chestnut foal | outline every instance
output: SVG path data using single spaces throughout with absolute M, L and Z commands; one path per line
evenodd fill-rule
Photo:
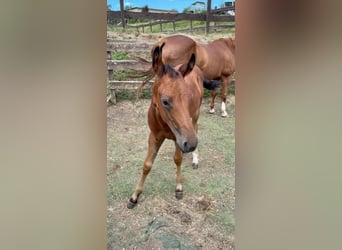
M 176 175 L 176 198 L 180 200 L 183 196 L 181 168 L 183 153 L 193 152 L 193 167 L 198 168 L 197 137 L 198 122 L 203 93 L 203 76 L 202 72 L 195 64 L 195 55 L 192 54 L 189 61 L 174 68 L 167 64 L 164 64 L 162 60 L 163 43 L 152 50 L 152 68 L 155 74 L 155 80 L 152 86 L 152 98 L 148 113 L 148 122 L 150 130 L 147 155 L 143 165 L 142 174 L 134 192 L 129 200 L 127 207 L 132 208 L 137 204 L 139 195 L 142 191 L 145 180 L 151 169 L 156 156 L 161 146 L 165 139 L 170 139 L 175 141 L 175 152 L 173 158 L 177 168 Z

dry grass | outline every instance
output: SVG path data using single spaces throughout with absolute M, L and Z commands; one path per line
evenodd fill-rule
M 207 114 L 209 99 L 205 98 L 203 102 L 199 124 L 199 140 L 200 164 L 199 169 L 193 170 L 191 166 L 191 154 L 185 155 L 183 163 L 184 191 L 184 199 L 178 200 L 174 197 L 175 183 L 175 166 L 172 159 L 174 150 L 173 142 L 167 140 L 161 148 L 151 172 L 146 181 L 143 193 L 140 197 L 137 207 L 131 210 L 126 208 L 126 204 L 140 175 L 143 161 L 146 155 L 148 130 L 146 115 L 150 100 L 141 100 L 136 103 L 129 101 L 122 101 L 115 105 L 108 107 L 107 123 L 108 131 L 108 150 L 107 154 L 108 160 L 108 249 L 120 249 L 124 248 L 135 249 L 234 249 L 234 227 L 235 223 L 233 214 L 235 203 L 235 151 L 234 128 L 235 119 L 234 110 L 234 105 L 228 105 L 228 112 L 231 118 L 221 118 L 218 113 L 213 115 Z

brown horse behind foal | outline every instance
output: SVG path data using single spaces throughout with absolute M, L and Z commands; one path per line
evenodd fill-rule
M 152 98 L 148 113 L 148 121 L 150 132 L 148 142 L 148 150 L 146 158 L 144 162 L 141 176 L 136 188 L 127 205 L 128 208 L 132 208 L 137 204 L 139 195 L 142 191 L 145 180 L 151 169 L 152 165 L 161 145 L 166 138 L 175 141 L 175 151 L 173 159 L 177 167 L 176 176 L 176 198 L 181 199 L 183 195 L 181 168 L 183 153 L 193 152 L 193 166 L 198 165 L 197 152 L 197 131 L 198 127 L 197 122 L 199 117 L 201 104 L 203 93 L 203 76 L 201 71 L 195 64 L 195 54 L 190 55 L 188 63 L 179 65 L 174 68 L 167 64 L 164 64 L 162 60 L 162 52 L 164 44 L 154 47 L 152 54 L 152 68 L 156 76 L 155 80 L 152 86 Z
M 211 80 L 219 80 L 221 83 L 221 112 L 222 117 L 228 116 L 226 109 L 226 103 L 227 89 L 232 79 L 232 75 L 235 71 L 235 40 L 232 38 L 221 38 L 213 41 L 207 44 L 198 43 L 189 37 L 182 35 L 173 35 L 161 39 L 153 45 L 151 52 L 162 44 L 164 43 L 162 59 L 163 62 L 169 64 L 173 67 L 179 64 L 183 64 L 189 61 L 192 54 L 195 54 L 196 58 L 196 65 L 202 70 L 206 83 Z M 217 94 L 216 90 L 212 90 L 212 98 L 209 112 L 214 113 L 215 98 Z M 153 78 L 154 74 L 153 69 L 146 73 L 147 78 L 141 87 L 149 80 Z

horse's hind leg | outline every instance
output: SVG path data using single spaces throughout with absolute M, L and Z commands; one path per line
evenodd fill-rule
M 226 106 L 227 90 L 228 84 L 229 84 L 231 80 L 231 76 L 227 77 L 222 79 L 221 97 L 222 102 L 221 105 L 221 116 L 224 117 L 229 117 L 227 112 L 226 111 Z
M 146 158 L 144 162 L 142 173 L 139 181 L 136 187 L 134 192 L 129 200 L 128 205 L 127 203 L 127 208 L 131 209 L 132 208 L 137 204 L 139 195 L 141 194 L 145 180 L 151 169 L 155 158 L 158 152 L 160 147 L 164 140 L 164 138 L 158 140 L 151 132 L 149 136 L 148 147 L 148 152 Z
M 183 155 L 181 151 L 177 145 L 176 144 L 176 148 L 174 156 L 174 161 L 177 167 L 176 178 L 176 184 L 175 197 L 178 199 L 182 199 L 183 197 L 182 180 L 181 166 L 182 162 Z
M 211 95 L 212 99 L 211 100 L 209 113 L 212 114 L 216 113 L 215 112 L 215 107 L 214 109 L 215 104 L 215 100 L 217 93 L 217 91 L 216 90 L 212 90 Z

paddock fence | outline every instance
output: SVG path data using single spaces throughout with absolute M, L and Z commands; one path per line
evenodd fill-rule
M 140 31 L 145 32 L 149 28 L 152 33 L 153 26 L 159 26 L 160 32 L 164 32 L 162 24 L 171 23 L 173 28 L 171 32 L 192 32 L 201 29 L 205 29 L 206 35 L 210 30 L 214 30 L 217 28 L 234 28 L 235 16 L 227 14 L 230 11 L 235 11 L 235 6 L 211 10 L 206 13 L 164 13 L 142 12 L 118 11 L 107 11 L 107 25 L 122 26 L 123 30 L 127 28 L 133 28 L 140 32 Z M 116 90 L 137 90 L 142 81 L 132 80 L 114 80 L 114 72 L 127 69 L 142 70 L 146 70 L 150 67 L 135 60 L 113 60 L 112 55 L 114 51 L 139 52 L 149 53 L 153 43 L 133 43 L 112 42 L 107 38 L 107 64 L 108 86 L 109 95 L 107 97 L 107 102 L 116 103 Z M 189 21 L 189 29 L 176 29 L 176 21 Z M 201 21 L 206 22 L 206 27 L 194 27 L 194 21 Z M 137 19 L 145 22 L 132 25 L 127 24 L 129 19 Z M 150 82 L 143 88 L 150 88 L 152 83 Z M 231 22 L 234 24 L 219 24 L 223 22 Z M 213 23 L 215 25 L 209 25 Z
M 220 27 L 221 28 L 234 28 L 236 25 L 222 25 L 216 24 L 222 22 L 235 22 L 235 16 L 227 14 L 230 11 L 235 11 L 235 6 L 231 7 L 227 7 L 218 9 L 210 10 L 209 14 L 205 13 L 164 13 L 142 12 L 133 12 L 125 10 L 123 11 L 107 11 L 107 25 L 123 26 L 122 27 L 124 31 L 127 28 L 133 28 L 140 32 L 140 31 L 145 32 L 148 27 L 152 33 L 153 29 L 152 26 L 159 26 L 160 32 L 163 32 L 163 28 L 162 24 L 168 23 L 172 23 L 173 30 L 171 31 L 176 32 L 176 22 L 179 21 L 189 21 L 189 29 L 185 30 L 177 30 L 179 32 L 187 31 L 192 32 L 197 29 L 205 29 L 206 33 L 213 29 Z M 197 27 L 193 27 L 193 21 L 201 21 L 206 22 L 206 26 L 201 28 Z M 139 20 L 145 23 L 128 24 L 129 19 Z M 214 23 L 214 25 L 210 27 L 210 23 Z
M 112 53 L 116 51 L 136 52 L 139 51 L 148 54 L 153 43 L 133 43 L 111 42 L 107 42 L 107 67 L 108 85 L 109 95 L 107 98 L 107 102 L 116 103 L 116 92 L 119 90 L 135 90 L 139 87 L 142 82 L 141 80 L 114 80 L 114 72 L 117 71 L 133 69 L 136 70 L 148 70 L 151 65 L 142 63 L 137 60 L 112 60 Z M 153 82 L 151 81 L 145 85 L 144 89 L 150 88 Z

